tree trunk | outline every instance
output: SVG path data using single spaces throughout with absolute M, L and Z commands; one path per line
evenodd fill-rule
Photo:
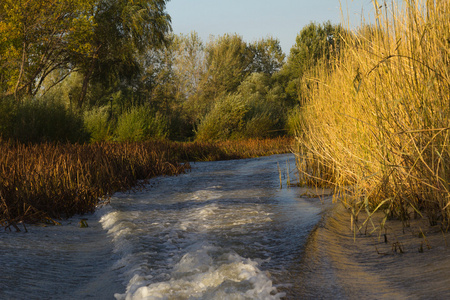
M 26 61 L 26 42 L 24 39 L 23 44 L 22 58 L 21 63 L 20 70 L 16 85 L 15 86 L 14 93 L 14 97 L 16 101 L 19 101 L 21 99 L 18 99 L 18 92 L 20 84 L 20 82 L 22 78 Z
M 87 90 L 89 82 L 94 70 L 96 61 L 97 59 L 95 54 L 92 59 L 91 65 L 88 71 L 85 75 L 83 81 L 82 88 L 79 99 L 78 100 L 78 108 L 82 108 L 82 106 L 85 100 L 87 92 Z

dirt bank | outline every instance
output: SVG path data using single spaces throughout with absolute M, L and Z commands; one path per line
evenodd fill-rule
M 367 227 L 367 234 L 359 233 L 355 235 L 351 230 L 350 215 L 341 204 L 335 204 L 325 209 L 322 220 L 315 230 L 310 235 L 301 264 L 301 281 L 303 294 L 301 298 L 306 299 L 450 299 L 450 235 L 443 233 L 439 227 L 430 227 L 426 219 L 412 220 L 407 228 L 403 228 L 402 222 L 395 220 L 388 220 L 382 232 L 379 228 L 380 214 L 374 218 L 374 225 L 379 227 L 370 235 L 370 231 L 374 228 L 371 224 Z M 366 231 L 366 226 L 361 230 Z M 329 203 L 332 199 L 326 199 Z

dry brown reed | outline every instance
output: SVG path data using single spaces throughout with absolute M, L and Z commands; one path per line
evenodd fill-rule
M 450 53 L 450 1 L 422 1 L 404 0 L 400 6 L 396 6 L 394 1 L 381 4 L 373 0 L 375 11 L 375 26 L 363 25 L 356 31 L 343 37 L 345 44 L 341 48 L 340 57 L 332 66 L 328 64 L 312 70 L 305 82 L 308 101 L 299 116 L 301 125 L 297 128 L 298 166 L 306 183 L 333 185 L 341 199 L 350 208 L 356 221 L 360 212 L 366 212 L 369 217 L 376 210 L 385 211 L 387 217 L 397 217 L 405 221 L 414 215 L 427 217 L 432 225 L 439 224 L 448 229 L 450 218 Z
M 157 141 L 141 143 L 100 143 L 87 145 L 61 144 L 50 144 L 26 145 L 0 140 L 0 226 L 18 228 L 16 224 L 20 222 L 46 222 L 54 223 L 54 219 L 90 212 L 94 210 L 102 198 L 106 198 L 115 192 L 131 189 L 141 180 L 160 175 L 175 175 L 184 172 L 189 166 L 188 161 L 240 158 L 287 152 L 290 144 L 289 139 L 278 139 L 274 140 L 255 140 L 236 142 L 204 143 L 180 143 L 165 141 Z

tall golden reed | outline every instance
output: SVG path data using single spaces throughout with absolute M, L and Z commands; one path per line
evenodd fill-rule
M 407 221 L 412 213 L 427 217 L 431 223 L 448 226 L 450 218 L 450 23 L 450 1 L 406 0 L 397 7 L 394 1 L 386 3 L 373 2 L 375 10 L 374 25 L 364 25 L 343 37 L 345 42 L 341 47 L 339 57 L 335 63 L 321 66 L 311 71 L 305 83 L 307 102 L 299 115 L 297 134 L 299 161 L 299 170 L 315 183 L 331 184 L 348 196 L 340 198 L 356 212 L 360 210 L 384 210 L 387 216 L 395 216 Z

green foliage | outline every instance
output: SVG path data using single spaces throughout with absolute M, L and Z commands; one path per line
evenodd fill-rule
M 283 90 L 268 74 L 260 73 L 252 73 L 241 85 L 238 90 L 240 94 L 246 99 L 246 102 L 250 109 L 245 118 L 246 125 L 240 133 L 242 138 L 264 138 L 276 136 L 283 132 L 287 107 Z
M 26 143 L 53 142 L 53 141 L 64 142 L 84 142 L 88 140 L 89 136 L 84 127 L 82 116 L 77 112 L 66 108 L 64 105 L 53 99 L 43 99 L 31 98 L 13 106 L 15 111 L 12 117 L 9 133 L 5 137 L 10 138 Z
M 210 96 L 219 95 L 223 92 L 234 92 L 240 84 L 250 72 L 250 66 L 252 62 L 252 55 L 251 51 L 241 36 L 236 35 L 229 35 L 227 34 L 212 41 L 208 44 L 206 49 L 208 70 L 206 75 L 207 81 L 207 86 L 210 90 Z
M 2 137 L 7 138 L 11 136 L 14 127 L 13 126 L 14 121 L 16 112 L 16 106 L 13 99 L 10 97 L 3 97 L 5 98 L 0 98 L 0 138 Z
M 166 35 L 170 30 L 170 17 L 165 10 L 166 0 L 150 0 L 128 1 L 116 0 L 114 1 L 101 1 L 94 11 L 93 16 L 95 23 L 93 38 L 87 41 L 94 50 L 88 55 L 76 55 L 71 59 L 76 63 L 84 77 L 82 91 L 78 100 L 80 107 L 84 102 L 89 82 L 100 83 L 108 87 L 113 86 L 117 89 L 140 86 L 140 80 L 139 76 L 143 70 L 138 56 L 167 44 Z
M 233 133 L 237 132 L 243 128 L 245 116 L 249 109 L 242 96 L 236 94 L 232 94 L 223 97 L 217 101 L 211 112 L 207 114 L 200 124 L 197 131 L 197 139 L 205 141 L 214 140 L 223 140 L 232 137 Z
M 253 73 L 240 85 L 236 93 L 225 95 L 218 101 L 210 112 L 205 117 L 200 124 L 197 131 L 197 138 L 201 140 L 216 140 L 233 138 L 265 138 L 279 135 L 284 132 L 285 116 L 288 108 L 284 101 L 283 89 L 274 82 L 268 74 L 260 73 Z
M 43 80 L 53 71 L 59 69 L 69 69 L 68 62 L 68 56 L 70 52 L 77 52 L 84 56 L 90 51 L 89 47 L 80 41 L 74 41 L 73 37 L 85 35 L 89 36 L 94 25 L 91 18 L 86 15 L 89 8 L 93 8 L 97 1 L 93 0 L 78 1 L 74 0 L 64 0 L 60 1 L 52 0 L 35 0 L 20 2 L 13 0 L 3 0 L 0 9 L 0 66 L 1 70 L 0 75 L 0 92 L 5 95 L 14 95 L 17 100 L 25 94 L 34 95 L 39 91 Z
M 218 99 L 229 93 L 234 93 L 242 81 L 250 74 L 253 57 L 252 51 L 245 42 L 242 37 L 236 34 L 232 35 L 226 34 L 210 41 L 207 45 L 205 50 L 206 62 L 206 70 L 201 79 L 197 94 L 194 95 L 188 100 L 189 108 L 199 119 L 206 115 L 214 106 L 214 102 Z
M 270 37 L 266 39 L 262 39 L 250 45 L 250 48 L 253 53 L 252 72 L 269 74 L 271 75 L 280 70 L 284 63 L 285 55 L 282 50 L 278 40 Z
M 154 112 L 146 106 L 142 106 L 140 107 L 133 107 L 128 111 L 119 116 L 117 126 L 115 133 L 117 141 L 141 141 L 153 139 L 163 139 L 168 135 L 167 129 L 168 127 L 166 119 L 158 112 Z
M 95 108 L 85 111 L 83 116 L 86 129 L 89 133 L 91 138 L 90 141 L 92 142 L 109 141 L 112 139 L 113 131 L 113 122 L 111 122 L 111 111 L 108 106 L 104 106 Z
M 206 71 L 206 64 L 205 47 L 202 41 L 196 32 L 192 32 L 188 35 L 175 35 L 171 47 L 174 52 L 174 67 L 175 83 L 178 93 L 177 98 L 185 100 L 198 92 L 199 85 Z
M 319 62 L 324 61 L 328 62 L 339 54 L 342 42 L 341 39 L 344 32 L 343 28 L 339 25 L 332 25 L 329 21 L 322 24 L 311 23 L 303 28 L 297 36 L 295 45 L 291 49 L 288 59 L 281 72 L 283 74 L 287 92 L 289 96 L 294 99 L 302 100 L 302 87 L 305 73 L 315 67 Z

